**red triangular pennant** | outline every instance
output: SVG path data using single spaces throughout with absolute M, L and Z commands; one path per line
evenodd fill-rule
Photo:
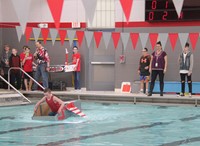
M 139 33 L 130 33 L 130 36 L 133 48 L 135 49 L 138 41 L 139 35 Z
M 169 33 L 169 35 L 168 33 L 169 37 L 172 49 L 174 51 L 176 44 L 178 36 L 178 33 Z
M 61 45 L 63 45 L 67 34 L 67 31 L 65 30 L 59 30 L 60 39 L 61 43 Z
M 43 39 L 44 44 L 46 44 L 46 43 L 47 37 L 48 39 L 49 29 L 47 28 L 42 28 L 41 31 Z
M 97 49 L 98 48 L 102 37 L 102 32 L 94 32 L 94 37 L 96 44 Z
M 32 27 L 26 27 L 25 34 L 26 38 L 26 42 L 27 44 L 31 36 L 32 31 Z
M 115 49 L 117 48 L 120 37 L 120 33 L 118 32 L 112 32 L 112 37 Z
M 158 37 L 158 33 L 150 33 L 149 35 L 152 48 L 152 50 L 154 50 Z
M 132 7 L 133 0 L 120 0 L 121 5 L 126 18 L 126 21 L 129 22 L 130 15 Z
M 83 40 L 84 35 L 84 31 L 76 31 L 76 33 L 78 40 L 79 46 L 80 48 Z
M 195 50 L 197 42 L 199 37 L 199 33 L 189 33 L 189 35 L 190 41 L 192 45 L 192 49 Z
M 60 20 L 62 11 L 63 5 L 64 0 L 47 0 L 48 4 L 49 7 L 53 18 L 55 23 L 55 27 L 58 29 L 60 26 Z

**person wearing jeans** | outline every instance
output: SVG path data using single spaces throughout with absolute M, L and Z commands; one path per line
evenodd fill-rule
M 79 52 L 78 54 L 78 48 L 79 47 L 75 46 L 73 48 L 72 65 L 73 63 L 75 65 L 74 72 L 74 82 L 75 90 L 80 90 L 81 88 L 80 82 L 80 78 L 81 64 L 81 57 Z
M 148 96 L 152 96 L 153 88 L 154 90 L 155 81 L 157 77 L 157 75 L 159 75 L 160 89 L 160 96 L 163 96 L 164 84 L 164 74 L 166 73 L 167 67 L 167 56 L 166 52 L 162 50 L 162 45 L 160 41 L 156 43 L 156 51 L 155 51 L 152 53 L 150 66 L 151 78 L 150 90 Z
M 36 53 L 35 51 L 34 56 L 37 62 L 37 65 L 35 75 L 35 80 L 38 81 L 39 81 L 40 76 L 42 77 L 42 81 L 43 85 L 44 88 L 48 88 L 49 84 L 48 86 L 48 75 L 50 63 L 50 59 L 46 49 L 44 49 L 44 48 L 41 44 L 41 42 L 37 42 L 35 43 L 37 50 L 36 48 Z M 35 83 L 34 82 L 33 90 L 37 90 L 38 85 Z
M 194 63 L 193 59 L 193 55 L 189 50 L 189 43 L 186 43 L 182 53 L 180 55 L 178 61 L 179 59 L 180 66 L 180 70 L 181 86 L 181 91 L 180 96 L 185 96 L 185 78 L 187 77 L 188 86 L 189 90 L 189 97 L 193 96 L 192 95 L 192 77 L 193 61 Z

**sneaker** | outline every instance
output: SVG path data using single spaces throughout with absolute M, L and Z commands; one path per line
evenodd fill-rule
M 144 92 L 140 90 L 141 91 L 138 91 L 139 94 L 143 94 Z
M 189 97 L 192 97 L 192 95 L 193 94 L 189 93 Z
M 160 93 L 160 96 L 163 96 L 163 93 Z
M 147 96 L 152 96 L 152 93 L 148 93 Z

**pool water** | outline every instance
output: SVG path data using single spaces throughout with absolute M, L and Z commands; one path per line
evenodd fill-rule
M 144 105 L 96 103 L 82 102 L 82 107 L 83 111 L 87 116 L 87 118 L 75 117 L 71 117 L 63 121 L 36 121 L 31 119 L 33 112 L 34 105 L 21 106 L 5 107 L 0 107 L 0 146 L 36 146 L 34 145 L 43 146 L 85 146 L 174 146 L 178 145 L 185 146 L 200 146 L 200 108 L 188 106 L 166 106 Z

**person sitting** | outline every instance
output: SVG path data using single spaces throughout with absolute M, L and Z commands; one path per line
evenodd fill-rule
M 48 88 L 47 87 L 44 91 L 44 96 L 40 101 L 39 100 L 35 106 L 34 111 L 35 113 L 37 109 L 40 104 L 46 101 L 46 102 L 50 108 L 51 110 L 51 112 L 47 115 L 51 116 L 55 116 L 58 112 L 58 114 L 61 114 L 62 110 L 63 109 L 65 104 L 64 103 L 62 100 L 57 97 L 53 95 L 52 94 L 50 89 Z

